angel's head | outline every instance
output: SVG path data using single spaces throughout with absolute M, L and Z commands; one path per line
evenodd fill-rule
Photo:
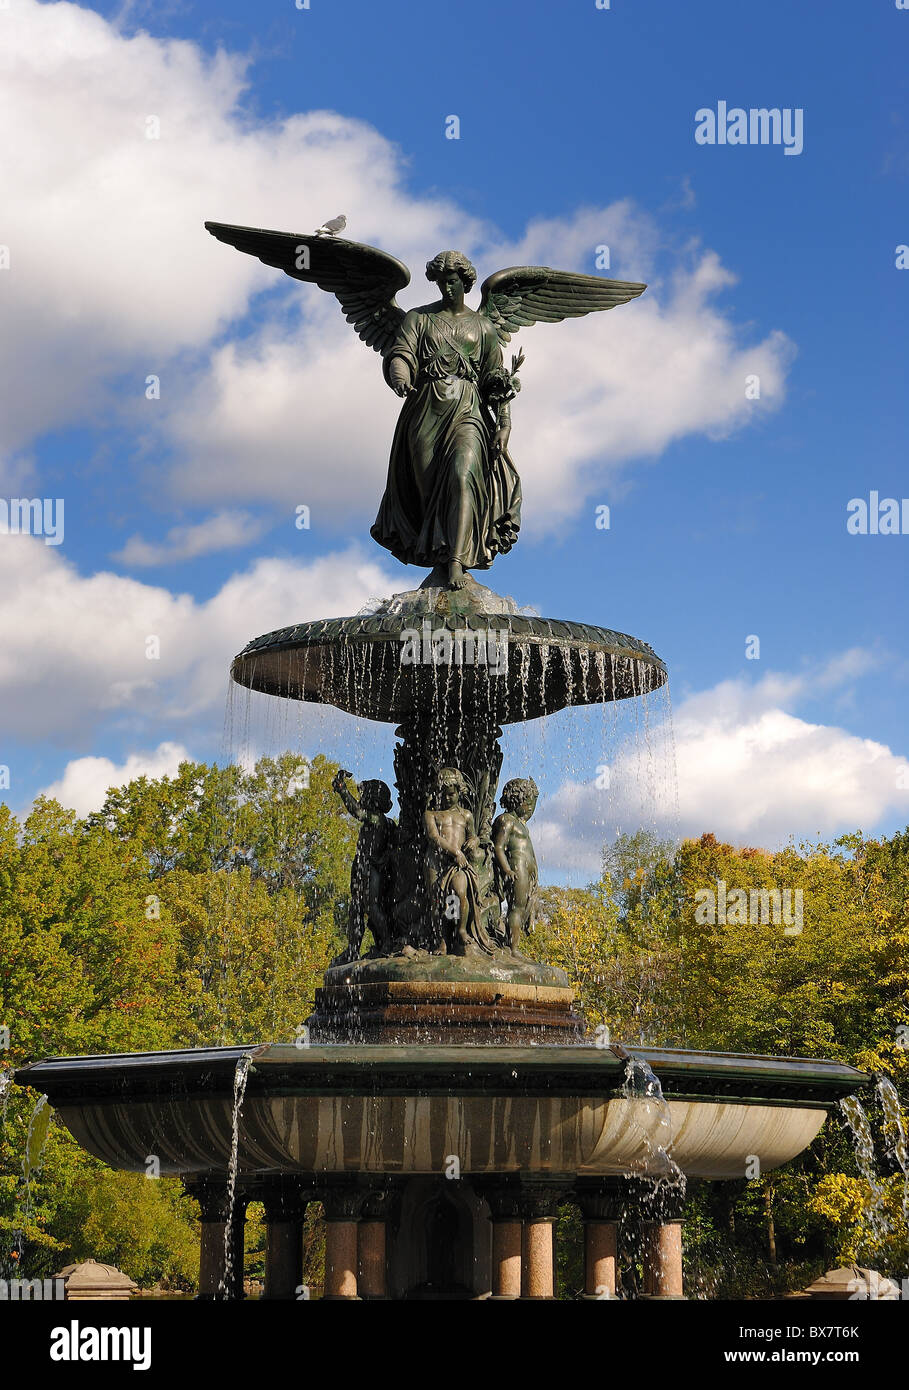
M 444 297 L 452 297 L 450 290 L 457 290 L 459 280 L 464 293 L 469 292 L 476 282 L 477 274 L 473 265 L 463 254 L 457 251 L 448 250 L 439 253 L 426 264 L 426 275 L 427 279 L 438 284 Z

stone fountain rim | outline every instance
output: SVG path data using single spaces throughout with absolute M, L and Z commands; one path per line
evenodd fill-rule
M 728 1103 L 831 1108 L 840 1098 L 864 1088 L 873 1078 L 845 1063 L 815 1058 L 778 1058 L 760 1054 L 712 1053 L 681 1049 L 638 1047 L 606 1049 L 587 1043 L 566 1047 L 547 1045 L 541 1047 L 319 1044 L 301 1048 L 293 1044 L 264 1043 L 146 1053 L 121 1053 L 49 1058 L 24 1065 L 14 1072 L 15 1082 L 44 1091 L 53 1104 L 140 1102 L 145 1097 L 188 1100 L 194 1096 L 231 1095 L 236 1064 L 244 1056 L 252 1059 L 247 1093 L 273 1096 L 301 1094 L 464 1094 L 621 1096 L 628 1059 L 648 1063 L 659 1078 L 666 1100 L 720 1100 Z M 175 1097 L 173 1083 L 178 1076 L 184 1083 Z
M 251 656 L 323 646 L 335 642 L 361 644 L 399 641 L 403 632 L 412 630 L 424 621 L 453 632 L 458 630 L 485 631 L 491 627 L 506 628 L 511 636 L 536 646 L 552 645 L 577 649 L 596 650 L 645 662 L 668 679 L 667 666 L 648 643 L 629 634 L 591 624 L 506 613 L 487 614 L 478 613 L 441 614 L 386 612 L 374 614 L 311 620 L 277 629 L 253 639 L 234 658 L 231 670 L 235 680 L 237 663 Z

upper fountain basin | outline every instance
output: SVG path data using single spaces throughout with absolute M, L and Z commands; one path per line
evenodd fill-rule
M 643 694 L 665 684 L 667 668 L 649 645 L 626 634 L 592 625 L 519 613 L 513 603 L 474 583 L 467 591 L 453 594 L 440 589 L 421 589 L 380 603 L 369 614 L 299 623 L 256 638 L 234 659 L 230 673 L 237 683 L 272 695 L 332 705 L 360 717 L 389 722 L 431 710 L 463 716 L 474 710 L 495 723 L 507 724 L 536 718 L 569 706 L 597 704 Z

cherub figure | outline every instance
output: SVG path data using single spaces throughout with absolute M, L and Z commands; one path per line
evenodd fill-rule
M 535 855 L 526 823 L 534 813 L 539 793 L 534 779 L 518 779 L 510 780 L 503 789 L 500 801 L 503 811 L 493 824 L 493 846 L 503 896 L 506 902 L 506 930 L 511 951 L 517 957 L 521 931 L 532 931 L 536 910 L 538 871 Z
M 377 949 L 385 955 L 389 944 L 389 869 L 395 842 L 396 826 L 387 814 L 393 804 L 390 789 L 383 780 L 367 780 L 357 784 L 359 802 L 348 789 L 344 782 L 353 775 L 349 770 L 340 769 L 331 783 L 349 813 L 361 823 L 351 874 L 347 948 L 333 961 L 331 965 L 349 964 L 359 958 L 365 927 L 369 927 Z
M 439 936 L 453 954 L 493 954 L 494 946 L 483 925 L 479 883 L 476 869 L 470 858 L 477 853 L 479 846 L 472 813 L 463 803 L 467 798 L 469 789 L 463 776 L 457 769 L 443 767 L 438 774 L 436 788 L 436 806 L 426 810 L 424 820 L 428 844 L 426 859 L 426 878 L 430 901 L 434 903 L 444 925 Z

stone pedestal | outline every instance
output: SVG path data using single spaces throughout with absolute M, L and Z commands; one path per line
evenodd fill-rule
M 204 1301 L 243 1299 L 243 1243 L 247 1197 L 242 1191 L 236 1191 L 232 1213 L 227 1212 L 227 1184 L 205 1180 L 185 1183 L 187 1192 L 198 1200 L 200 1207 L 201 1234 L 199 1288 L 198 1299 Z
M 609 1300 L 617 1297 L 617 1264 L 618 1226 L 622 1205 L 622 1180 L 602 1179 L 580 1183 L 574 1193 L 584 1221 L 585 1284 L 583 1298 L 589 1300 Z
M 682 1264 L 682 1221 L 664 1222 L 646 1222 L 643 1227 L 644 1281 L 644 1297 L 652 1299 L 684 1299 Z
M 412 958 L 394 957 L 367 959 L 330 968 L 315 996 L 315 1011 L 307 1021 L 312 1042 L 385 1043 L 509 1045 L 532 1040 L 534 1044 L 568 1045 L 581 1040 L 583 1021 L 573 1008 L 574 992 L 561 970 L 527 961 L 517 962 L 510 952 L 498 950 L 492 958 L 429 955 L 425 951 Z
M 553 1224 L 557 1211 L 559 1193 L 548 1189 L 524 1189 L 519 1196 L 519 1209 L 523 1218 L 521 1299 L 552 1300 L 555 1296 Z
M 262 1193 L 266 1231 L 265 1288 L 262 1297 L 266 1300 L 297 1300 L 302 1288 L 303 1224 L 306 1206 L 312 1194 L 283 1184 L 265 1187 Z
M 492 1299 L 507 1300 L 519 1299 L 521 1295 L 523 1251 L 523 1225 L 518 1196 L 514 1184 L 503 1178 L 498 1184 L 494 1181 L 481 1183 L 480 1189 L 489 1207 L 492 1227 Z
M 331 1190 L 323 1194 L 326 1234 L 324 1299 L 332 1301 L 351 1301 L 359 1299 L 358 1273 L 359 1269 L 358 1230 L 363 1194 L 357 1191 Z
M 392 1204 L 392 1193 L 386 1189 L 368 1194 L 362 1205 L 358 1230 L 359 1296 L 365 1300 L 385 1300 L 388 1296 L 387 1263 L 387 1217 Z

